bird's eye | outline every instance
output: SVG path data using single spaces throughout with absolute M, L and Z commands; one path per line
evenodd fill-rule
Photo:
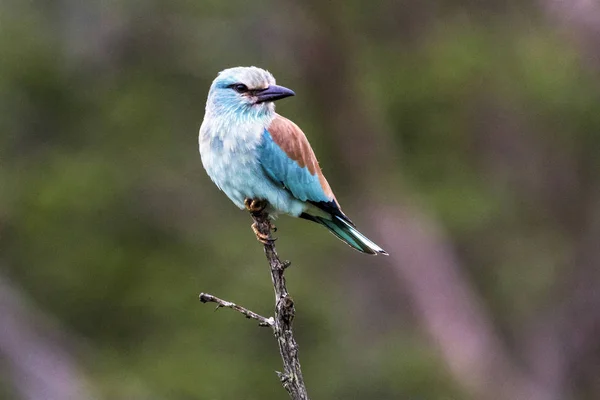
M 248 88 L 246 85 L 242 84 L 236 84 L 232 86 L 235 91 L 239 93 L 244 93 L 248 92 Z

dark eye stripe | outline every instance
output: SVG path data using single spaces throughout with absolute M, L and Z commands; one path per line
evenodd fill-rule
M 237 92 L 240 93 L 245 93 L 249 92 L 249 90 L 247 86 L 243 84 L 239 83 L 235 83 L 228 86 Z

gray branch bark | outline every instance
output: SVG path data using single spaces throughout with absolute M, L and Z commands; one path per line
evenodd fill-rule
M 301 371 L 301 367 L 298 356 L 298 345 L 293 334 L 292 323 L 295 316 L 295 310 L 294 301 L 287 290 L 284 270 L 291 265 L 289 261 L 281 261 L 276 251 L 275 241 L 271 236 L 272 226 L 267 211 L 251 212 L 254 222 L 254 226 L 259 234 L 268 239 L 264 241 L 264 251 L 270 267 L 271 277 L 275 294 L 275 317 L 266 318 L 238 305 L 204 293 L 200 294 L 200 300 L 205 303 L 212 302 L 217 304 L 217 308 L 224 307 L 234 309 L 249 318 L 257 320 L 261 326 L 270 326 L 277 341 L 283 364 L 283 372 L 276 372 L 283 386 L 292 400 L 308 400 L 308 396 Z

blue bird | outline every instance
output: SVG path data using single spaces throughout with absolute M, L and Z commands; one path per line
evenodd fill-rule
M 212 181 L 241 209 L 252 209 L 255 201 L 267 201 L 267 212 L 272 216 L 282 213 L 316 222 L 328 228 L 333 234 L 353 248 L 363 253 L 389 255 L 384 250 L 357 230 L 354 224 L 342 211 L 331 189 L 320 168 L 314 153 L 305 135 L 296 124 L 276 113 L 274 101 L 296 95 L 292 90 L 277 85 L 274 76 L 267 71 L 256 67 L 237 67 L 221 71 L 211 85 L 205 109 L 205 116 L 199 132 L 199 148 L 203 165 Z

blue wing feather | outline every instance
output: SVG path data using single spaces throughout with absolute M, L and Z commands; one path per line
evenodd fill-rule
M 269 131 L 265 128 L 259 151 L 261 164 L 268 177 L 289 191 L 296 198 L 302 201 L 319 202 L 330 202 L 332 199 L 327 196 L 322 187 L 318 176 L 311 174 L 307 167 L 300 167 L 297 162 L 290 158 L 279 146 L 273 139 Z

